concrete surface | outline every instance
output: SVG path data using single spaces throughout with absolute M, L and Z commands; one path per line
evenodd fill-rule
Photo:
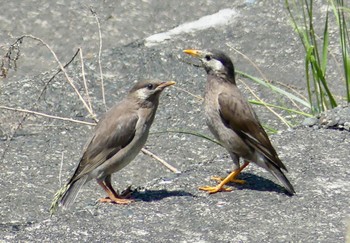
M 146 155 L 141 154 L 127 167 L 113 176 L 114 187 L 122 190 L 129 185 L 133 185 L 136 202 L 128 206 L 104 205 L 94 203 L 104 193 L 93 181 L 85 186 L 71 210 L 61 211 L 50 219 L 48 211 L 54 193 L 70 176 L 79 159 L 82 148 L 93 128 L 89 126 L 31 115 L 16 133 L 12 141 L 7 141 L 24 114 L 4 110 L 0 111 L 0 152 L 4 155 L 0 169 L 0 242 L 311 242 L 344 242 L 349 219 L 350 173 L 349 158 L 350 136 L 345 126 L 315 126 L 317 119 L 308 127 L 304 126 L 288 129 L 277 118 L 264 108 L 255 106 L 262 123 L 278 129 L 280 133 L 270 136 L 273 144 L 289 170 L 288 176 L 298 193 L 290 198 L 269 174 L 252 164 L 240 176 L 248 182 L 229 193 L 209 195 L 196 189 L 200 186 L 215 183 L 209 180 L 211 175 L 226 175 L 231 167 L 230 160 L 225 150 L 212 143 L 194 136 L 176 133 L 156 133 L 168 130 L 196 131 L 210 135 L 203 119 L 201 102 L 182 89 L 201 96 L 205 83 L 205 72 L 179 60 L 194 61 L 180 53 L 185 48 L 215 48 L 224 50 L 233 58 L 237 69 L 258 76 L 259 72 L 232 48 L 237 49 L 252 59 L 271 81 L 290 85 L 305 94 L 303 52 L 297 36 L 292 31 L 282 1 L 214 1 L 135 1 L 70 1 L 62 0 L 55 3 L 43 1 L 10 1 L 2 4 L 0 43 L 2 53 L 6 52 L 5 47 L 23 34 L 31 34 L 41 38 L 51 46 L 63 63 L 68 62 L 79 46 L 83 49 L 86 76 L 94 109 L 97 114 L 103 113 L 97 60 L 98 48 L 98 30 L 95 19 L 90 13 L 89 6 L 93 7 L 100 19 L 103 42 L 102 63 L 108 106 L 121 99 L 136 80 L 153 78 L 177 81 L 177 87 L 168 88 L 161 98 L 161 103 L 146 147 L 181 170 L 182 174 L 174 174 Z M 24 39 L 17 71 L 10 70 L 8 78 L 0 81 L 0 104 L 13 107 L 31 109 L 44 85 L 57 70 L 57 63 L 43 46 L 29 39 Z M 34 109 L 41 112 L 80 120 L 91 121 L 86 111 L 68 85 L 63 75 L 58 74 Z M 182 32 L 175 28 L 200 20 L 204 16 L 213 15 L 223 9 L 229 9 L 236 13 L 230 20 L 211 28 Z M 267 102 L 282 105 L 290 105 L 287 100 L 247 80 L 240 79 L 239 86 L 249 99 L 253 97 L 241 82 L 242 80 Z M 78 58 L 68 68 L 68 73 L 83 91 L 80 63 Z M 149 46 L 145 40 L 155 34 L 172 31 L 171 39 Z M 343 124 L 350 122 L 349 107 L 345 106 L 326 117 L 341 116 Z M 337 95 L 344 95 L 338 78 L 330 85 Z M 291 120 L 297 125 L 305 118 L 297 117 Z M 336 75 L 334 70 L 330 69 L 330 75 Z

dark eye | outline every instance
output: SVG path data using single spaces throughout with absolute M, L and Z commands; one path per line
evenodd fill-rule
M 211 60 L 211 56 L 210 55 L 206 55 L 205 58 L 208 62 L 209 61 Z
M 153 88 L 153 83 L 152 85 L 151 83 L 147 85 L 147 88 L 150 90 L 154 89 Z

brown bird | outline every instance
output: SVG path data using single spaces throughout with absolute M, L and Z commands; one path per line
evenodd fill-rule
M 294 194 L 295 190 L 282 171 L 282 169 L 287 171 L 286 167 L 279 158 L 266 133 L 251 106 L 236 86 L 233 62 L 225 53 L 215 50 L 211 51 L 195 50 L 184 50 L 184 53 L 191 55 L 201 60 L 203 66 L 207 73 L 207 82 L 205 94 L 205 112 L 207 124 L 210 130 L 226 149 L 229 153 L 233 161 L 234 165 L 233 171 L 225 178 L 214 177 L 212 178 L 220 182 L 216 187 L 207 186 L 199 188 L 210 193 L 215 193 L 221 191 L 231 191 L 231 189 L 223 187 L 229 182 L 244 183 L 244 181 L 236 179 L 242 170 L 251 162 L 255 163 L 270 172 L 285 188 L 290 194 Z M 244 164 L 240 166 L 239 158 L 244 159 Z
M 127 199 L 117 193 L 113 188 L 111 182 L 111 177 L 112 173 L 119 171 L 133 160 L 143 147 L 147 139 L 149 131 L 155 116 L 159 101 L 159 96 L 165 87 L 175 84 L 173 81 L 164 82 L 152 81 L 143 81 L 138 83 L 133 87 L 125 98 L 106 112 L 97 124 L 94 134 L 87 143 L 84 150 L 83 155 L 74 174 L 66 185 L 57 192 L 50 209 L 52 215 L 60 203 L 64 207 L 68 207 L 75 199 L 81 187 L 90 180 L 96 179 L 98 183 L 103 189 L 107 193 L 108 197 L 100 199 L 100 202 L 110 202 L 120 204 L 127 204 L 131 202 L 131 199 Z

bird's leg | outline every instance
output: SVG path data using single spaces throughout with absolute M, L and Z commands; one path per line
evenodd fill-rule
M 218 181 L 216 182 L 220 183 L 227 178 L 218 176 L 213 176 L 212 175 L 211 180 Z M 243 180 L 232 178 L 232 180 L 228 182 L 230 182 L 240 184 L 245 184 L 246 182 L 247 181 Z
M 230 154 L 232 161 L 234 165 L 234 167 L 232 171 L 235 171 L 240 169 L 239 156 L 236 154 L 232 152 Z M 219 183 L 220 183 L 227 178 L 224 177 L 214 176 L 210 179 L 217 181 Z M 244 180 L 240 180 L 235 178 L 232 178 L 232 180 L 230 182 L 241 184 L 244 184 L 245 182 Z
M 99 202 L 104 203 L 109 203 L 124 204 L 128 204 L 132 202 L 133 202 L 133 200 L 124 198 L 116 193 L 111 184 L 111 180 L 109 175 L 108 177 L 106 177 L 104 181 L 97 180 L 98 183 L 108 195 L 108 197 L 99 199 Z
M 241 180 L 237 180 L 236 178 L 245 167 L 249 165 L 249 164 L 250 163 L 245 161 L 244 163 L 239 169 L 235 170 L 228 175 L 227 177 L 220 181 L 220 182 L 216 187 L 208 186 L 201 187 L 198 189 L 209 192 L 211 194 L 221 191 L 232 191 L 232 189 L 230 188 L 226 188 L 224 187 L 227 183 L 232 182 L 243 181 Z
M 127 199 L 130 197 L 133 191 L 131 189 L 131 185 L 128 187 L 120 194 L 114 190 L 113 186 L 112 188 L 111 180 L 111 176 L 107 176 L 104 181 L 105 184 L 110 190 L 113 194 L 120 198 Z
M 116 197 L 124 199 L 128 199 L 131 195 L 133 191 L 131 189 L 131 185 L 120 194 L 117 193 L 112 186 L 111 181 L 111 175 L 110 175 L 106 177 L 104 181 L 106 186 L 111 190 Z M 132 201 L 134 200 L 129 200 Z
M 132 188 L 131 190 L 131 186 L 132 185 L 128 186 L 125 190 L 121 192 L 120 196 L 123 198 L 129 198 L 133 192 Z

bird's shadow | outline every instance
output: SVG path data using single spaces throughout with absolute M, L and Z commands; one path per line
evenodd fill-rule
M 269 179 L 266 179 L 260 176 L 247 172 L 242 172 L 239 176 L 238 180 L 239 179 L 246 181 L 246 183 L 244 184 L 229 183 L 228 185 L 233 186 L 239 190 L 249 190 L 262 191 L 266 191 L 275 192 L 288 195 L 289 196 L 291 196 L 291 194 L 281 186 L 277 184 Z
M 148 202 L 155 201 L 159 201 L 165 198 L 170 197 L 181 197 L 185 196 L 190 197 L 195 197 L 194 195 L 188 192 L 181 190 L 170 191 L 162 189 L 163 190 L 150 190 L 140 191 L 136 189 L 135 191 L 134 189 L 131 195 L 131 198 L 137 200 Z

